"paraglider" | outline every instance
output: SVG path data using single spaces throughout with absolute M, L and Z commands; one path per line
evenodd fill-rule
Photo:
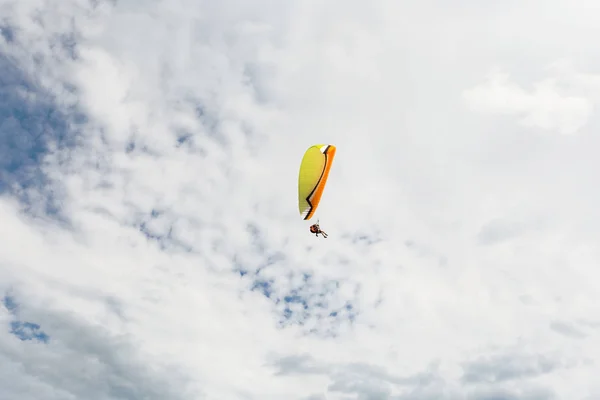
M 303 157 L 300 167 L 298 185 L 298 199 L 299 211 L 304 220 L 308 220 L 312 218 L 316 211 L 320 202 L 329 174 L 332 163 L 336 153 L 336 149 L 335 145 L 317 144 L 308 148 Z M 318 223 L 310 226 L 310 231 L 318 236 L 320 232 L 326 238 L 328 235 L 321 230 Z
M 317 238 L 319 234 L 319 233 L 323 235 L 324 239 L 328 237 L 327 233 L 321 230 L 318 222 L 315 224 L 311 225 L 309 229 L 311 233 L 314 233 Z

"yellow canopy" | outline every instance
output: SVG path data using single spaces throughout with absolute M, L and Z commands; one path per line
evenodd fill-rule
M 319 204 L 337 148 L 333 145 L 318 144 L 310 147 L 305 153 L 300 166 L 298 185 L 298 191 L 299 211 L 304 220 L 309 220 L 314 214 Z

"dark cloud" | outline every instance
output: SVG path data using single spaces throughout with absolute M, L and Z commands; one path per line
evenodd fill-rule
M 52 337 L 50 342 L 19 341 L 13 336 L 4 334 L 0 335 L 0 385 L 2 392 L 0 397 L 5 398 L 28 400 L 41 399 L 88 399 L 92 400 L 121 399 L 187 399 L 183 374 L 176 369 L 167 369 L 155 360 L 140 358 L 138 349 L 128 338 L 111 335 L 99 326 L 92 326 L 63 314 L 59 314 L 46 310 L 33 310 L 29 309 L 28 318 L 35 314 Z
M 558 398 L 555 393 L 549 390 L 541 388 L 525 388 L 521 389 L 495 388 L 485 388 L 476 390 L 470 393 L 467 398 L 469 400 L 553 400 Z
M 576 338 L 578 339 L 585 338 L 587 335 L 578 328 L 578 327 L 571 323 L 563 322 L 559 321 L 555 321 L 550 323 L 550 328 L 557 333 L 572 338 Z
M 364 363 L 337 364 L 320 362 L 307 355 L 282 357 L 274 363 L 277 375 L 326 375 L 331 380 L 327 387 L 328 392 L 352 396 L 347 398 L 366 400 L 388 399 L 397 398 L 392 395 L 393 391 L 403 390 L 411 392 L 425 389 L 441 382 L 435 365 L 425 371 L 407 376 L 401 376 L 393 374 L 381 367 Z
M 516 353 L 507 353 L 498 355 L 484 356 L 474 361 L 468 362 L 462 365 L 464 370 L 462 381 L 468 384 L 491 383 L 525 379 L 534 377 L 550 373 L 561 367 L 560 363 L 556 360 L 540 354 L 534 355 L 528 355 Z
M 552 390 L 536 385 L 531 385 L 528 379 L 540 375 L 550 373 L 559 367 L 558 363 L 542 356 L 526 356 L 515 354 L 503 356 L 491 356 L 472 362 L 465 363 L 463 382 L 455 382 L 444 380 L 438 370 L 438 363 L 432 363 L 423 371 L 405 376 L 395 374 L 381 367 L 364 363 L 339 364 L 320 362 L 308 355 L 296 355 L 280 358 L 274 364 L 276 375 L 319 375 L 328 377 L 330 381 L 327 387 L 329 393 L 348 395 L 348 399 L 374 400 L 379 399 L 402 400 L 549 400 L 557 398 Z

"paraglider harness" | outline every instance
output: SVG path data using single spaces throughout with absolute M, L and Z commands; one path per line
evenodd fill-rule
M 324 238 L 327 238 L 327 233 L 326 233 L 320 229 L 319 222 L 318 220 L 317 223 L 310 226 L 310 232 L 315 234 L 316 237 L 318 237 L 319 233 L 323 235 Z

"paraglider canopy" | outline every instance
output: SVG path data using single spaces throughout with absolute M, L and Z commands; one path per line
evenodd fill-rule
M 334 145 L 316 144 L 307 149 L 302 160 L 299 173 L 298 188 L 298 199 L 299 211 L 304 220 L 309 220 L 314 214 L 318 206 L 327 181 L 330 169 L 337 149 Z

